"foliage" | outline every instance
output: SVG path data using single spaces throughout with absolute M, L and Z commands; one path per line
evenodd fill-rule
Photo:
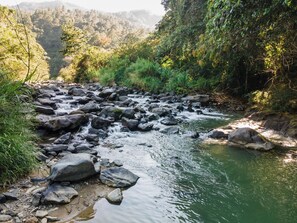
M 1 73 L 0 74 L 0 147 L 0 182 L 5 184 L 15 180 L 32 170 L 36 163 L 34 152 L 35 152 L 35 147 L 32 141 L 34 136 L 31 131 L 32 123 L 29 118 L 24 115 L 24 112 L 30 108 L 27 104 L 22 102 L 21 95 L 24 95 L 28 92 L 24 88 L 21 82 L 14 82 L 9 79 L 7 74 Z
M 45 56 L 45 52 L 41 46 L 37 42 L 34 35 L 25 24 L 23 24 L 17 21 L 17 16 L 16 12 L 5 7 L 0 6 L 0 63 L 1 69 L 13 74 L 15 79 L 24 80 L 22 81 L 37 80 L 47 78 L 48 74 L 48 67 Z

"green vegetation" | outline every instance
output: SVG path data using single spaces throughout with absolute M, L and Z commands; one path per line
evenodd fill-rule
M 0 73 L 0 146 L 0 181 L 2 184 L 9 183 L 28 173 L 36 165 L 35 148 L 33 141 L 34 136 L 31 131 L 32 123 L 29 117 L 26 117 L 26 110 L 30 109 L 30 105 L 22 101 L 29 92 L 23 86 L 21 82 L 12 82 L 4 73 Z

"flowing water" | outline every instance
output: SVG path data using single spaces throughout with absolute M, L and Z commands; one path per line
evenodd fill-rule
M 284 164 L 282 156 L 274 153 L 260 153 L 243 149 L 219 145 L 203 145 L 200 140 L 193 140 L 182 135 L 167 135 L 154 131 L 147 133 L 122 133 L 117 131 L 115 126 L 114 133 L 106 141 L 118 145 L 123 145 L 123 147 L 111 149 L 103 146 L 98 148 L 100 155 L 112 160 L 119 159 L 123 161 L 125 167 L 141 177 L 137 184 L 123 192 L 124 199 L 121 205 L 111 205 L 104 199 L 99 200 L 91 209 L 77 218 L 75 222 L 100 223 L 158 223 L 191 222 L 195 223 L 202 222 L 233 222 L 250 223 L 297 222 L 297 164 Z M 220 118 L 219 113 L 217 118 L 209 117 L 194 119 L 182 127 L 185 130 L 193 130 L 204 131 L 230 122 L 229 118 Z
M 285 163 L 281 154 L 275 153 L 263 153 L 232 147 L 220 145 L 206 145 L 202 143 L 204 134 L 198 139 L 194 140 L 184 134 L 170 135 L 163 134 L 158 131 L 153 131 L 146 133 L 120 131 L 120 123 L 110 129 L 111 134 L 97 149 L 101 157 L 113 160 L 119 159 L 124 162 L 124 167 L 141 177 L 135 186 L 123 191 L 124 199 L 121 205 L 111 205 L 104 199 L 99 200 L 93 207 L 89 208 L 76 218 L 75 222 L 96 223 L 182 223 L 217 222 L 264 223 L 289 223 L 297 222 L 297 163 Z M 183 112 L 177 114 L 178 119 L 187 120 L 181 127 L 183 133 L 190 131 L 207 132 L 212 129 L 230 123 L 234 117 L 218 113 L 205 108 L 202 114 Z M 59 112 L 65 112 L 75 109 L 67 102 L 60 105 Z M 143 106 L 148 98 L 129 96 Z M 157 120 L 155 126 L 164 128 Z M 87 131 L 88 127 L 83 130 Z

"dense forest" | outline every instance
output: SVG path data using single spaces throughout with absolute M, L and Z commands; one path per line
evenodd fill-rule
M 12 131 L 18 123 L 22 116 L 21 108 L 24 101 L 19 95 L 28 93 L 24 83 L 52 78 L 61 79 L 68 82 L 99 82 L 105 85 L 122 85 L 156 93 L 165 92 L 185 93 L 202 92 L 221 92 L 243 98 L 259 109 L 263 109 L 293 113 L 297 112 L 297 2 L 290 0 L 239 1 L 221 0 L 162 0 L 166 13 L 153 32 L 128 21 L 125 14 L 118 16 L 103 14 L 97 11 L 71 10 L 64 7 L 49 9 L 38 9 L 32 12 L 25 12 L 0 6 L 0 70 L 1 76 L 0 87 L 0 147 L 15 147 L 23 151 L 23 147 L 31 147 L 32 134 L 25 129 L 30 129 L 31 122 L 23 122 L 19 129 L 23 138 L 17 138 L 20 132 Z M 0 166 L 0 170 L 5 172 L 4 168 L 8 168 L 15 174 L 22 174 L 30 168 L 32 162 L 28 162 L 28 168 L 20 161 L 18 166 L 13 162 Z M 16 154 L 1 154 L 0 160 L 7 160 Z M 17 152 L 22 157 L 28 156 L 28 160 L 32 160 L 32 156 Z M 29 144 L 22 144 L 19 140 L 25 141 Z M 10 108 L 16 108 L 13 113 Z M 7 179 L 8 175 L 2 177 Z

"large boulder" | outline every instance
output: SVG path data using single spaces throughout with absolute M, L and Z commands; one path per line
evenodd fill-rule
M 81 89 L 82 88 L 72 87 L 74 88 L 70 88 L 68 92 L 69 95 L 78 96 L 85 96 L 86 94 L 85 90 Z
M 105 129 L 107 128 L 115 121 L 114 118 L 109 117 L 107 118 L 102 117 L 98 116 L 100 117 L 95 117 L 91 122 L 91 124 L 92 128 L 97 129 Z
M 78 192 L 74 189 L 72 187 L 62 186 L 58 184 L 52 184 L 42 193 L 41 202 L 41 203 L 46 204 L 65 204 L 70 203 L 71 199 L 77 196 L 78 196 Z
M 270 150 L 274 148 L 274 144 L 272 143 L 259 133 L 256 131 L 250 128 L 240 128 L 230 133 L 228 137 L 228 140 L 231 144 L 240 146 L 251 149 L 258 150 L 266 151 Z
M 171 116 L 171 117 L 166 118 L 161 121 L 161 124 L 169 126 L 176 125 L 178 124 L 178 120 Z
M 80 106 L 80 110 L 86 113 L 96 112 L 101 110 L 101 109 L 96 103 L 92 102 L 88 103 L 85 105 L 81 107 Z
M 41 124 L 40 122 L 41 127 L 42 127 L 50 131 L 54 132 L 62 130 L 73 130 L 88 122 L 88 116 L 85 114 L 73 114 L 71 115 L 67 115 L 55 117 L 48 119 L 40 119 Z
M 123 126 L 127 127 L 129 130 L 134 131 L 138 130 L 139 121 L 135 119 L 132 119 L 122 118 L 122 122 Z
M 37 105 L 36 107 L 35 105 L 35 110 L 38 114 L 39 113 L 47 115 L 54 115 L 55 113 L 54 109 L 52 107 L 48 106 Z
M 92 157 L 90 154 L 82 153 L 80 154 L 71 154 L 67 155 L 64 157 L 54 165 L 51 168 L 51 174 L 49 177 L 50 180 L 56 182 L 70 182 L 83 180 L 96 174 Z
M 135 185 L 139 178 L 139 177 L 128 170 L 124 168 L 120 167 L 112 167 L 114 168 L 109 168 L 102 171 L 101 170 L 100 179 L 102 183 L 112 187 L 119 188 L 124 188 L 129 187 Z

